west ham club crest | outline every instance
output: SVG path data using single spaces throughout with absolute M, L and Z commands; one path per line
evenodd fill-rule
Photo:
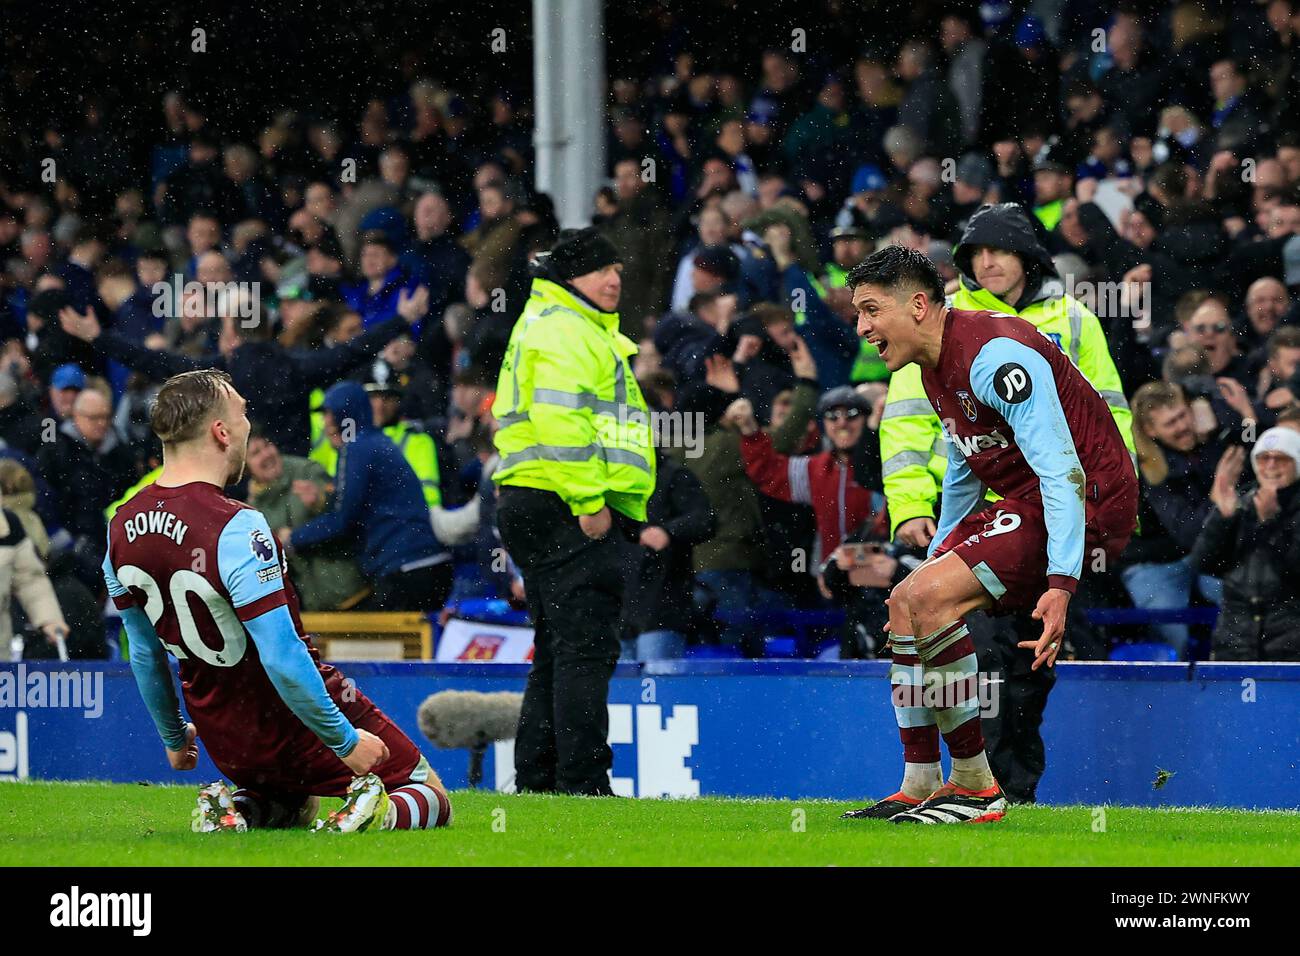
M 976 404 L 970 393 L 964 390 L 958 390 L 956 394 L 961 408 L 966 417 L 972 422 L 976 422 L 978 414 Z

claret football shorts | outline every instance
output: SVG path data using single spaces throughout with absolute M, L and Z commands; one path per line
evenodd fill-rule
M 992 613 L 999 614 L 1034 608 L 1047 587 L 1047 530 L 1041 500 L 1003 499 L 971 514 L 958 525 L 933 553 L 935 558 L 951 550 L 966 563 L 994 600 Z M 1083 574 L 1114 567 L 1132 535 L 1134 510 L 1126 507 L 1101 507 L 1091 500 L 1086 502 Z

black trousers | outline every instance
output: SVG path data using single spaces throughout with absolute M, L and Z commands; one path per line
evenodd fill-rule
M 993 774 L 1009 798 L 1015 802 L 1030 803 L 1035 802 L 1037 785 L 1045 770 L 1045 750 L 1040 730 L 1049 694 L 1056 681 L 1055 671 L 1044 666 L 1035 672 L 1030 669 L 1034 657 L 1029 651 L 1015 647 L 1018 640 L 1038 639 L 1043 625 L 1022 615 L 991 617 L 979 611 L 966 617 L 976 649 L 979 668 L 984 678 L 993 682 L 989 688 L 994 705 L 981 719 L 987 754 Z
M 453 566 L 449 560 L 438 564 L 377 578 L 374 582 L 372 593 L 357 605 L 357 610 L 380 612 L 435 612 L 442 609 L 453 585 Z
M 523 574 L 529 612 L 535 628 L 534 658 L 523 701 L 514 751 L 517 783 L 519 790 L 609 796 L 612 753 L 608 745 L 608 687 L 620 652 L 618 633 L 630 546 L 631 522 L 615 512 L 612 531 L 599 541 L 588 538 L 566 504 L 557 495 L 544 491 L 509 486 L 501 488 L 496 517 L 503 544 Z

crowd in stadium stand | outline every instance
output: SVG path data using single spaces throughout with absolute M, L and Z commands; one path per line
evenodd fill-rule
M 839 655 L 872 657 L 881 650 L 885 590 L 924 557 L 942 479 L 942 433 L 918 385 L 894 376 L 858 336 L 845 273 L 881 243 L 909 244 L 934 259 L 957 307 L 1019 312 L 1056 340 L 1109 401 L 1143 479 L 1140 527 L 1119 567 L 1090 567 L 1077 609 L 1220 610 L 1211 633 L 1204 616 L 1170 613 L 1104 629 L 1076 614 L 1067 637 L 1076 658 L 1106 658 L 1117 641 L 1152 641 L 1174 658 L 1300 660 L 1300 74 L 1300 6 L 1270 3 L 1110 6 L 1091 28 L 998 4 L 944 16 L 905 40 L 827 64 L 775 45 L 739 68 L 716 68 L 685 44 L 657 69 L 609 77 L 607 185 L 591 197 L 591 220 L 624 257 L 621 327 L 641 348 L 634 367 L 651 407 L 703 425 L 699 440 L 662 448 L 660 478 L 625 615 L 625 636 L 645 654 L 680 654 L 686 644 L 721 642 L 756 657 L 794 611 L 846 610 Z M 493 597 L 520 607 L 524 584 L 502 558 L 492 526 L 493 393 L 508 337 L 530 288 L 529 264 L 560 232 L 551 198 L 536 189 L 529 103 L 515 92 L 468 101 L 452 77 L 430 73 L 376 93 L 356 116 L 333 117 L 287 108 L 248 142 L 229 136 L 179 89 L 162 98 L 144 143 L 127 146 L 92 96 L 73 123 L 7 132 L 0 207 L 0 484 L 9 534 L 32 538 L 68 622 L 74 655 L 103 656 L 105 517 L 158 472 L 162 453 L 147 424 L 150 396 L 170 373 L 212 364 L 229 370 L 255 424 L 241 496 L 289 534 L 290 566 L 306 609 L 426 609 L 417 594 L 375 594 L 375 581 L 452 551 L 451 601 Z M 339 420 L 321 407 L 370 419 L 419 479 L 432 536 L 391 535 L 384 524 L 412 503 L 343 495 L 336 448 Z M 38 625 L 49 597 L 16 587 L 17 610 Z

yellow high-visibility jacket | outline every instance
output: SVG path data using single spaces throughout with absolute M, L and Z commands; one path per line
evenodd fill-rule
M 416 423 L 400 421 L 382 429 L 383 433 L 393 441 L 420 481 L 427 505 L 432 508 L 441 504 L 440 469 L 435 440 Z M 314 412 L 311 417 L 312 447 L 308 457 L 317 463 L 333 478 L 336 474 L 338 453 L 324 433 L 322 412 Z M 324 392 L 318 389 L 311 396 L 312 407 L 318 407 Z
M 435 439 L 414 422 L 400 421 L 381 430 L 393 441 L 420 481 L 427 506 L 431 508 L 441 504 L 440 470 Z
M 934 517 L 947 463 L 947 451 L 940 422 L 923 390 L 920 367 L 913 362 L 892 375 L 879 431 L 884 487 L 893 535 L 901 523 L 919 517 Z M 966 310 L 991 310 L 1021 317 L 1035 326 L 1056 343 L 1107 402 L 1130 455 L 1135 459 L 1131 413 L 1098 319 L 1088 308 L 1064 292 L 1060 282 L 1046 282 L 1040 297 L 1018 312 L 985 289 L 968 289 L 963 279 L 960 289 L 947 300 L 950 307 Z
M 319 464 L 332 478 L 336 472 L 338 454 L 325 434 L 323 420 L 323 412 L 315 410 L 310 415 L 311 445 L 308 457 Z M 324 389 L 318 388 L 312 391 L 309 400 L 311 409 L 319 409 L 324 397 Z
M 500 426 L 494 441 L 503 461 L 492 477 L 499 485 L 527 487 L 555 492 L 567 503 L 574 515 L 595 514 L 605 505 L 637 520 L 645 520 L 647 502 L 655 486 L 655 457 L 648 410 L 629 362 L 638 346 L 619 331 L 618 313 L 602 313 L 558 282 L 535 277 L 528 302 L 515 325 L 500 372 L 492 411 Z

